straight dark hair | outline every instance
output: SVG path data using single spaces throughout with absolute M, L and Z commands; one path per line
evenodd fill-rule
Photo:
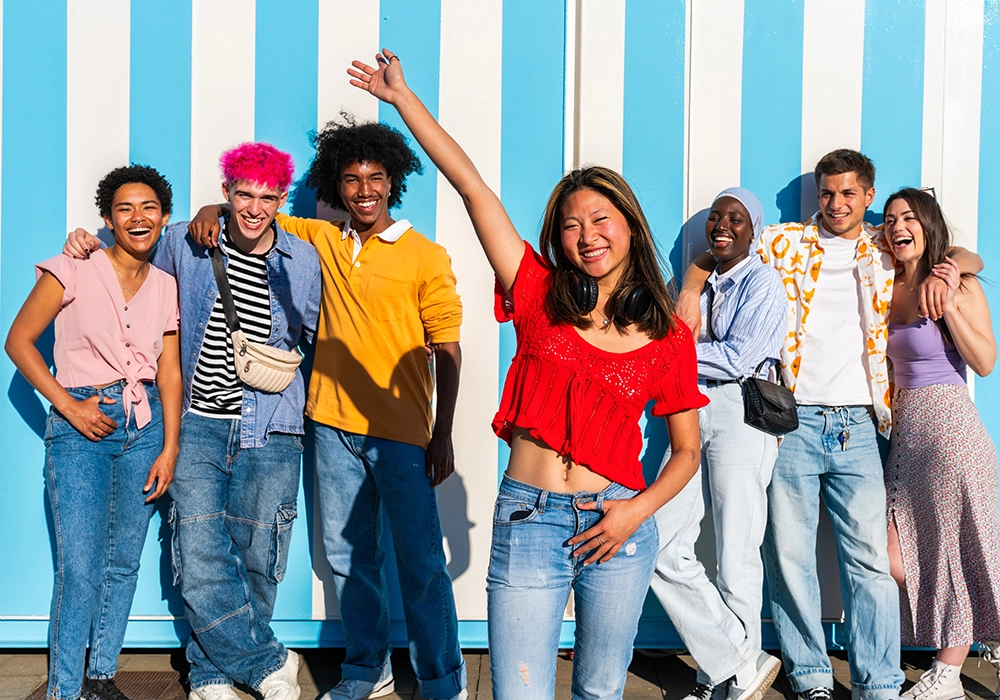
M 943 262 L 952 246 L 950 230 L 939 205 L 930 193 L 914 188 L 902 188 L 888 197 L 883 208 L 883 220 L 886 216 L 890 205 L 897 200 L 905 201 L 923 229 L 924 243 L 924 253 L 921 261 L 925 267 L 924 274 L 929 274 L 934 265 Z M 943 318 L 936 322 L 942 334 L 950 345 L 954 345 L 951 335 Z
M 547 297 L 547 306 L 553 317 L 582 329 L 590 329 L 594 322 L 581 315 L 571 291 L 570 275 L 581 274 L 569 261 L 562 246 L 562 207 L 569 196 L 580 190 L 589 189 L 607 198 L 625 218 L 631 234 L 629 253 L 618 281 L 609 301 L 613 310 L 625 294 L 639 285 L 646 286 L 652 301 L 649 315 L 635 323 L 636 327 L 653 339 L 663 339 L 674 327 L 674 306 L 661 272 L 661 258 L 646 218 L 632 189 L 619 173 L 604 167 L 592 166 L 574 170 L 564 176 L 553 190 L 545 209 L 539 243 L 542 256 L 554 269 L 552 284 Z M 615 315 L 610 319 L 620 334 L 626 331 L 629 322 Z

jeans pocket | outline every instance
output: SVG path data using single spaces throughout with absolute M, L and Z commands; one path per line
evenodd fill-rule
M 174 586 L 181 586 L 182 571 L 179 538 L 179 520 L 175 503 L 171 500 L 168 513 L 168 521 L 171 531 L 170 547 L 172 571 L 172 582 Z
M 497 498 L 494 514 L 494 526 L 510 526 L 530 522 L 538 516 L 538 511 L 536 504 L 517 499 L 501 496 Z
M 293 522 L 298 517 L 295 502 L 279 506 L 275 519 L 267 575 L 270 582 L 274 584 L 280 583 L 285 575 Z

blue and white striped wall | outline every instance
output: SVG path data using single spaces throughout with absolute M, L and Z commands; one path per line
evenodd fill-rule
M 594 162 L 620 169 L 637 190 L 671 268 L 679 270 L 689 251 L 702 245 L 698 214 L 722 188 L 739 183 L 760 195 L 770 222 L 798 220 L 813 213 L 812 164 L 834 147 L 861 148 L 878 166 L 875 219 L 887 194 L 903 185 L 934 186 L 962 244 L 979 251 L 987 263 L 986 279 L 999 279 L 1000 241 L 988 234 L 990 204 L 1000 186 L 1000 9 L 995 0 L 480 0 L 174 0 L 0 0 L 0 332 L 5 333 L 33 282 L 32 263 L 57 253 L 68 228 L 100 225 L 92 196 L 101 175 L 128 160 L 155 165 L 174 183 L 176 221 L 219 197 L 218 154 L 243 140 L 268 140 L 293 153 L 301 177 L 312 155 L 307 134 L 344 111 L 400 126 L 398 116 L 348 84 L 344 71 L 353 57 L 370 61 L 381 45 L 401 55 L 408 80 L 496 188 L 524 237 L 535 238 L 547 194 L 566 168 Z M 456 428 L 457 474 L 439 489 L 442 516 L 465 646 L 485 645 L 485 584 L 493 498 L 508 452 L 488 430 L 515 339 L 492 319 L 492 277 L 458 198 L 427 161 L 424 176 L 412 180 L 400 215 L 450 249 L 465 305 L 464 368 Z M 46 406 L 1 357 L 0 382 L 8 389 L 0 404 L 0 528 L 0 646 L 44 646 L 52 568 L 43 490 L 41 432 Z M 281 586 L 275 616 L 279 636 L 292 645 L 339 644 L 343 639 L 314 516 L 312 474 L 307 464 L 288 575 Z M 186 631 L 179 594 L 169 584 L 168 530 L 157 515 L 151 525 L 127 642 L 130 646 L 174 646 Z M 639 634 L 643 645 L 677 646 L 677 637 L 656 602 L 649 602 Z M 822 566 L 831 645 L 840 640 L 839 607 L 832 550 Z M 977 404 L 992 434 L 1000 436 L 1000 406 L 994 378 L 977 381 Z M 649 425 L 646 462 L 651 477 L 665 445 L 663 429 Z M 294 214 L 328 215 L 304 189 L 291 197 Z M 404 640 L 401 613 L 396 605 L 394 641 Z M 1000 301 L 996 284 L 986 287 L 996 308 Z

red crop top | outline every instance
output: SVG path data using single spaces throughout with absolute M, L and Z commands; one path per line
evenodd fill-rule
M 545 300 L 551 278 L 551 269 L 527 242 L 510 296 L 496 283 L 495 312 L 498 322 L 514 321 L 518 346 L 506 379 L 499 409 L 492 424 L 494 432 L 509 444 L 514 426 L 521 428 L 559 453 L 628 488 L 639 490 L 646 488 L 639 459 L 642 443 L 639 420 L 649 399 L 655 399 L 652 414 L 659 417 L 708 405 L 708 398 L 698 391 L 696 351 L 689 329 L 677 319 L 673 332 L 640 348 L 622 354 L 602 350 L 585 341 L 572 325 L 555 321 L 546 310 Z

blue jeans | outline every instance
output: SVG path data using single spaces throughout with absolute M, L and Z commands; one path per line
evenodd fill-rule
M 193 632 L 186 651 L 191 666 L 189 680 L 193 689 L 212 684 L 231 684 L 234 680 L 258 688 L 261 681 L 283 665 L 288 654 L 269 628 L 278 584 L 284 577 L 299 485 L 302 443 L 299 436 L 271 432 L 264 447 L 240 449 L 240 420 L 207 418 L 190 412 L 182 417 L 179 459 L 170 492 L 174 500 L 170 514 L 173 536 L 174 583 L 180 586 Z
M 47 697 L 74 699 L 80 695 L 83 678 L 85 652 L 89 641 L 91 651 L 87 672 L 88 677 L 102 679 L 114 677 L 136 586 L 140 559 L 153 506 L 145 504 L 143 489 L 150 468 L 163 447 L 162 407 L 154 384 L 145 385 L 153 419 L 141 431 L 136 427 L 134 413 L 126 423 L 122 397 L 122 383 L 99 389 L 88 387 L 66 389 L 76 399 L 83 400 L 95 395 L 115 399 L 116 404 L 101 404 L 99 409 L 118 423 L 118 428 L 110 435 L 94 443 L 82 435 L 56 409 L 50 409 L 45 432 L 45 473 L 46 489 L 53 516 L 56 561 L 48 641 L 50 652 Z
M 450 576 L 447 570 L 435 493 L 426 474 L 425 449 L 415 445 L 348 432 L 314 422 L 317 473 L 324 544 L 333 573 L 346 639 L 346 655 L 341 678 L 376 682 L 389 662 L 389 600 L 384 574 L 385 552 L 381 544 L 383 507 L 393 538 L 412 663 L 423 698 L 452 698 L 466 686 L 466 671 L 458 641 L 458 624 Z
M 777 439 L 744 423 L 742 389 L 738 383 L 710 386 L 699 386 L 712 402 L 699 411 L 702 456 L 701 469 L 682 491 L 655 513 L 661 547 L 651 587 L 698 665 L 698 681 L 711 686 L 721 684 L 758 656 L 761 648 L 761 615 L 763 584 L 763 567 L 760 551 L 767 520 L 767 491 L 778 450 Z M 694 552 L 702 521 L 710 509 L 714 523 L 718 573 L 714 585 Z
M 816 557 L 816 539 L 820 500 L 825 504 L 832 523 L 839 561 L 840 585 L 848 634 L 849 661 L 854 696 L 869 700 L 897 697 L 904 677 L 900 668 L 899 641 L 899 592 L 889 573 L 885 520 L 885 491 L 876 428 L 868 406 L 832 407 L 805 405 L 798 407 L 799 428 L 786 436 L 779 450 L 769 491 L 769 521 L 763 549 L 775 627 L 782 649 L 786 673 L 795 693 L 814 687 L 834 687 L 821 619 L 821 606 Z M 850 437 L 845 451 L 839 438 L 846 428 Z
M 658 552 L 658 536 L 653 517 L 646 520 L 609 562 L 583 567 L 584 557 L 574 558 L 566 541 L 595 524 L 601 518 L 603 500 L 628 499 L 638 493 L 616 483 L 597 493 L 555 494 L 504 476 L 495 506 L 492 549 L 487 580 L 490 664 L 494 696 L 497 700 L 553 698 L 556 663 L 561 627 L 571 590 L 575 596 L 576 623 L 572 698 L 621 698 L 642 608 Z M 596 500 L 597 511 L 579 509 L 579 504 Z

